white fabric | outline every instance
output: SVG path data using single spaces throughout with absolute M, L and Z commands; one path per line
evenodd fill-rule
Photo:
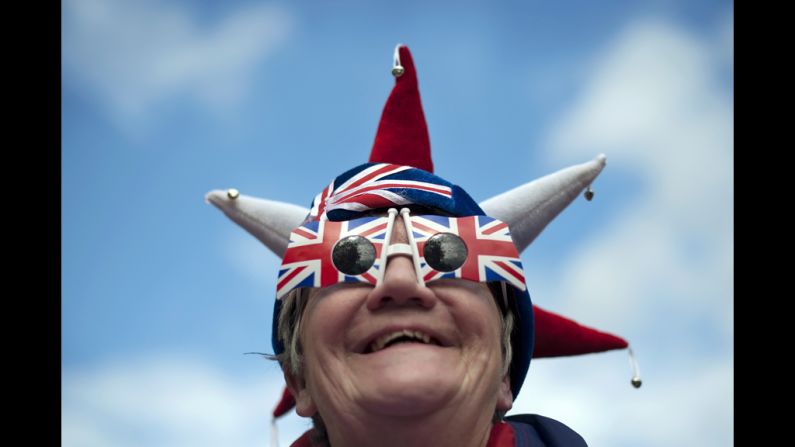
M 508 224 L 515 244 L 520 253 L 536 238 L 551 221 L 589 186 L 603 169 L 606 163 L 606 157 L 602 154 L 591 161 L 566 168 L 513 189 L 484 201 L 480 205 L 487 215 L 498 219 Z M 310 211 L 306 208 L 287 203 L 241 195 L 235 199 L 230 199 L 225 191 L 213 190 L 206 195 L 205 199 L 220 209 L 231 219 L 247 230 L 281 258 L 287 247 L 291 231 L 301 224 Z M 413 232 L 409 231 L 410 239 Z
M 241 194 L 235 199 L 230 199 L 225 191 L 213 190 L 204 197 L 206 201 L 214 205 L 222 211 L 232 220 L 244 228 L 281 258 L 287 248 L 291 231 L 300 225 L 308 214 L 308 209 L 292 204 L 246 196 Z
M 599 175 L 606 163 L 606 156 L 601 154 L 592 161 L 569 167 L 535 180 L 486 200 L 479 204 L 487 215 L 498 219 L 508 224 L 517 250 L 521 253 L 561 211 L 567 207 Z
M 413 256 L 413 252 L 412 248 L 409 244 L 399 243 L 394 243 L 396 244 L 391 244 L 387 250 L 387 257 L 390 257 L 394 255 L 402 254 L 406 255 Z

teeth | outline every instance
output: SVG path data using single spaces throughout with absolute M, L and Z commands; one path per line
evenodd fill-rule
M 375 340 L 370 346 L 370 352 L 376 352 L 384 348 L 387 344 L 396 339 L 405 336 L 419 340 L 426 344 L 430 344 L 432 340 L 430 336 L 421 332 L 407 329 L 403 329 L 403 330 L 390 333 L 382 336 Z

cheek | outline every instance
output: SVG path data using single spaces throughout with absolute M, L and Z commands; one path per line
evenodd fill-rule
M 480 340 L 481 344 L 496 344 L 499 348 L 501 320 L 498 314 L 499 311 L 491 301 L 491 297 L 487 296 L 456 303 L 454 310 L 453 316 L 457 322 L 462 334 L 468 337 Z
M 334 345 L 340 332 L 340 328 L 344 327 L 345 315 L 342 309 L 332 306 L 319 305 L 308 308 L 302 322 L 301 339 L 306 353 L 309 354 L 322 347 Z
M 301 321 L 302 326 L 300 335 L 305 356 L 305 361 L 311 364 L 314 359 L 319 359 L 330 354 L 338 354 L 345 350 L 345 338 L 346 330 L 354 319 L 361 304 L 361 300 L 356 293 L 344 293 L 343 291 L 326 295 L 320 294 L 310 299 Z
M 312 400 L 320 409 L 333 407 L 333 402 L 344 402 L 354 389 L 347 367 L 349 351 L 346 345 L 346 334 L 356 317 L 361 301 L 356 295 L 343 293 L 315 297 L 308 303 L 301 321 L 300 337 L 303 348 L 303 359 L 304 377 L 308 394 L 312 396 Z
M 439 281 L 434 288 L 440 301 L 450 313 L 455 322 L 461 338 L 470 341 L 476 341 L 478 345 L 500 343 L 501 321 L 500 312 L 487 285 L 482 283 L 473 283 L 461 280 Z
M 472 396 L 479 396 L 487 400 L 499 392 L 502 378 L 503 360 L 501 345 L 501 319 L 495 303 L 490 295 L 477 297 L 479 298 L 459 302 L 454 308 L 453 317 L 462 336 L 462 341 L 464 348 L 462 353 L 463 379 L 462 389 L 466 390 Z
M 473 299 L 459 302 L 455 309 L 454 317 L 464 340 L 464 344 L 467 348 L 469 361 L 480 364 L 472 367 L 481 370 L 491 370 L 500 371 L 502 364 L 502 332 L 501 328 L 502 322 L 497 308 L 490 294 Z

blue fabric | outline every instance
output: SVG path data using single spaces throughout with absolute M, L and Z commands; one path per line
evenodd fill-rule
M 512 359 L 510 367 L 511 390 L 515 401 L 526 377 L 532 357 L 534 346 L 534 317 L 533 313 L 532 302 L 527 288 L 523 291 L 508 284 L 509 303 L 514 307 L 515 325 L 515 329 L 511 337 L 512 349 Z
M 515 447 L 587 447 L 586 443 L 582 437 L 566 425 L 556 420 L 536 414 L 522 414 L 509 416 L 505 418 L 505 422 L 509 423 L 513 428 L 516 440 Z
M 421 190 L 406 188 L 388 188 L 389 191 L 402 197 L 411 203 L 442 211 L 451 215 L 460 217 L 485 214 L 475 200 L 463 189 L 429 172 L 416 168 L 412 168 L 379 178 L 379 180 L 407 180 L 421 182 L 425 182 L 448 187 L 452 189 L 452 197 L 448 198 L 436 194 Z M 334 221 L 352 220 L 358 217 L 363 217 L 360 212 L 341 209 L 327 211 L 328 219 Z M 342 185 L 352 177 L 370 167 L 381 163 L 365 163 L 349 170 L 335 178 L 334 185 Z M 315 205 L 313 200 L 310 209 Z

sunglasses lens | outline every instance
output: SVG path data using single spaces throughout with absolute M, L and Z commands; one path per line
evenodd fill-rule
M 424 246 L 423 255 L 427 263 L 434 269 L 441 272 L 448 272 L 453 271 L 461 267 L 467 259 L 467 247 L 463 240 L 457 235 L 450 233 L 439 233 L 428 239 Z
M 347 275 L 359 275 L 366 272 L 373 266 L 376 256 L 376 252 L 375 248 L 369 240 L 360 236 L 348 236 L 338 241 L 332 250 L 332 262 L 337 270 Z

